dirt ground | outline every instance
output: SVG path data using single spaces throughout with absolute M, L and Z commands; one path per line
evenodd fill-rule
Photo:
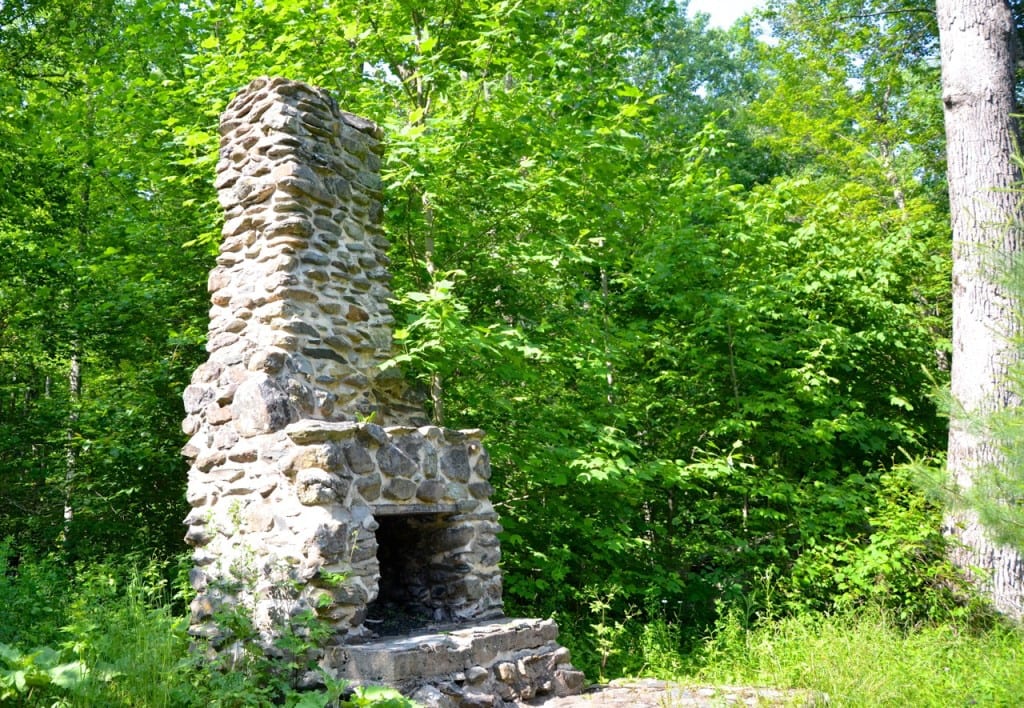
M 591 706 L 603 708 L 674 708 L 738 706 L 755 706 L 766 707 L 822 706 L 828 703 L 828 698 L 807 691 L 749 687 L 712 687 L 686 686 L 669 682 L 650 679 L 614 680 L 607 685 L 591 686 L 580 695 L 555 698 L 541 698 L 524 705 L 548 708 L 586 708 Z

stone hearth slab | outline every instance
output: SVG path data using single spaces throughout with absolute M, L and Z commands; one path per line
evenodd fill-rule
M 462 706 L 467 695 L 489 694 L 501 701 L 528 700 L 537 695 L 562 695 L 578 692 L 584 677 L 569 664 L 569 652 L 556 643 L 558 628 L 553 620 L 508 618 L 454 626 L 448 631 L 430 630 L 398 637 L 384 638 L 368 643 L 327 648 L 323 665 L 338 677 L 348 679 L 357 684 L 382 684 L 394 687 L 410 696 L 426 687 L 445 696 L 449 702 L 440 705 Z

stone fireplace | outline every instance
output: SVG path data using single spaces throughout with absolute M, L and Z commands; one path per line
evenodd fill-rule
M 221 120 L 221 146 L 216 185 L 225 216 L 219 256 L 208 282 L 211 299 L 207 362 L 198 368 L 184 394 L 188 442 L 182 452 L 190 460 L 186 541 L 194 547 L 192 634 L 216 639 L 221 633 L 214 616 L 220 608 L 244 607 L 267 642 L 310 612 L 331 627 L 332 637 L 321 662 L 325 669 L 356 680 L 383 681 L 410 691 L 434 691 L 437 705 L 462 705 L 465 693 L 494 695 L 496 701 L 528 698 L 539 691 L 565 693 L 578 689 L 581 678 L 554 640 L 557 630 L 550 621 L 504 619 L 502 607 L 498 517 L 491 503 L 490 465 L 480 430 L 451 430 L 431 425 L 392 365 L 390 295 L 380 189 L 381 132 L 373 123 L 340 110 L 327 92 L 298 82 L 262 78 L 251 83 L 229 105 Z M 404 664 L 393 657 L 409 653 L 387 644 L 396 635 L 448 657 L 440 664 L 417 658 Z

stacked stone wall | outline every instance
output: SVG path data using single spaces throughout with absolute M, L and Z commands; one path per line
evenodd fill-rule
M 387 244 L 381 228 L 380 131 L 374 124 L 340 110 L 327 93 L 294 81 L 259 79 L 230 103 L 221 121 L 221 147 L 216 186 L 225 215 L 220 252 L 208 282 L 212 303 L 207 347 L 212 368 L 245 368 L 254 374 L 234 400 L 234 410 L 209 411 L 212 419 L 233 417 L 240 433 L 259 433 L 280 420 L 306 418 L 346 420 L 372 416 L 380 424 L 426 423 L 422 410 L 406 401 L 398 370 L 380 368 L 391 355 L 391 324 Z
M 211 303 L 207 362 L 199 367 L 184 395 L 187 416 L 182 427 L 191 438 L 182 452 L 191 460 L 187 541 L 195 548 L 194 633 L 217 634 L 213 616 L 220 607 L 238 605 L 251 609 L 258 627 L 267 635 L 310 608 L 334 625 L 338 641 L 364 632 L 366 607 L 379 593 L 376 514 L 436 513 L 446 527 L 432 562 L 458 569 L 429 590 L 445 601 L 433 603 L 437 620 L 463 620 L 501 616 L 497 514 L 490 503 L 489 462 L 478 431 L 452 431 L 428 425 L 422 410 L 409 399 L 397 369 L 382 366 L 392 356 L 386 242 L 381 230 L 380 131 L 370 122 L 344 112 L 321 90 L 284 79 L 257 79 L 231 102 L 221 120 L 222 141 L 216 185 L 225 216 L 220 254 L 209 278 Z

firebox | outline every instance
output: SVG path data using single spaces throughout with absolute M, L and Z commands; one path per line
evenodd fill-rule
M 455 605 L 470 585 L 465 578 L 472 568 L 460 558 L 460 550 L 470 541 L 471 533 L 453 529 L 452 512 L 401 514 L 399 508 L 386 508 L 375 511 L 379 526 L 375 533 L 380 576 L 377 597 L 367 608 L 366 626 L 379 636 L 402 635 L 422 628 L 457 620 Z

